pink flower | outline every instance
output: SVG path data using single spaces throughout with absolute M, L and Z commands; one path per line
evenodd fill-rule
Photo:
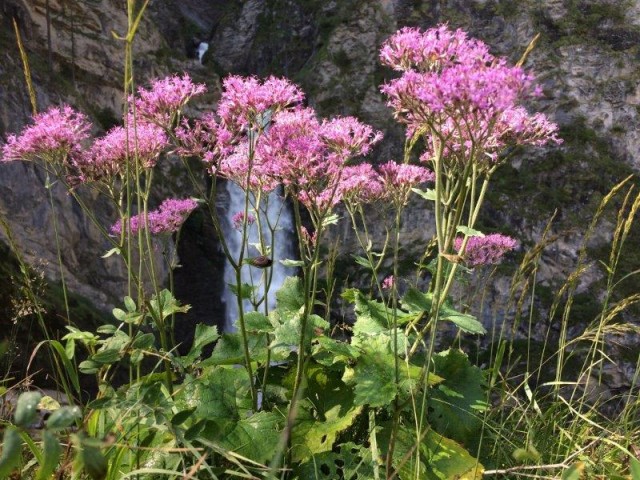
M 434 71 L 450 66 L 455 63 L 487 63 L 492 61 L 494 57 L 489 54 L 487 46 L 482 42 L 468 38 L 465 32 L 459 29 L 454 32 L 450 31 L 446 25 L 441 25 L 423 33 L 419 29 L 406 27 L 397 32 L 384 43 L 380 51 L 380 58 L 382 63 L 400 71 L 407 71 L 413 69 L 420 71 Z
M 357 165 L 344 167 L 338 189 L 339 196 L 345 200 L 354 203 L 370 203 L 380 199 L 384 193 L 384 188 L 381 177 L 371 164 L 365 163 Z
M 235 230 L 241 231 L 243 227 L 245 218 L 245 213 L 240 211 L 232 216 L 232 223 Z M 255 216 L 249 213 L 246 220 L 247 225 L 252 225 L 256 220 Z
M 391 199 L 397 204 L 405 204 L 407 201 L 412 188 L 424 183 L 434 181 L 435 175 L 429 170 L 421 166 L 405 164 L 400 164 L 393 161 L 390 161 L 378 167 L 378 169 L 383 186 L 385 196 Z
M 52 107 L 45 112 L 33 116 L 33 125 L 26 127 L 20 136 L 12 135 L 8 137 L 7 142 L 3 147 L 3 161 L 28 160 L 42 159 L 48 162 L 60 163 L 68 167 L 73 167 L 75 163 L 82 155 L 82 143 L 88 138 L 91 127 L 85 115 L 74 110 L 68 106 Z
M 389 39 L 381 49 L 381 61 L 404 74 L 381 87 L 396 118 L 408 126 L 407 135 L 412 138 L 417 131 L 424 135 L 428 146 L 444 143 L 443 157 L 449 166 L 465 165 L 469 162 L 478 162 L 484 166 L 495 164 L 501 151 L 508 145 L 519 144 L 543 145 L 551 141 L 560 142 L 556 135 L 557 127 L 542 114 L 530 115 L 518 104 L 529 98 L 540 95 L 540 89 L 534 85 L 534 78 L 520 67 L 509 66 L 505 59 L 497 58 L 488 53 L 487 45 L 477 40 L 470 39 L 460 30 L 452 32 L 445 25 L 422 32 L 418 29 L 404 28 Z M 426 157 L 433 157 L 436 152 L 428 151 Z
M 272 115 L 286 108 L 292 107 L 300 103 L 305 98 L 299 88 L 285 79 L 270 77 L 262 82 L 255 77 L 243 77 L 231 75 L 225 78 L 223 82 L 223 92 L 219 103 L 217 112 L 224 126 L 235 133 L 245 132 L 250 127 L 259 130 L 267 126 Z
M 152 124 L 140 123 L 135 126 L 131 125 L 128 129 L 124 127 L 115 127 L 108 131 L 103 137 L 96 140 L 86 156 L 78 166 L 83 181 L 94 181 L 112 177 L 119 174 L 123 174 L 128 166 L 134 165 L 134 160 L 138 158 L 142 166 L 148 169 L 154 167 L 160 155 L 168 145 L 168 138 L 160 127 Z
M 395 284 L 395 280 L 393 275 L 389 276 L 388 276 L 383 280 L 382 285 L 382 289 L 387 290 L 391 290 Z
M 193 210 L 197 207 L 197 202 L 192 199 L 166 199 L 157 210 L 149 212 L 145 222 L 143 214 L 136 215 L 130 218 L 129 223 L 129 229 L 131 234 L 135 234 L 148 225 L 150 233 L 156 235 L 177 232 Z M 111 227 L 112 234 L 119 235 L 123 232 L 121 222 L 118 222 Z
M 184 74 L 182 77 L 174 76 L 152 81 L 150 89 L 139 88 L 137 98 L 132 99 L 135 105 L 136 113 L 139 118 L 163 127 L 164 128 L 170 128 L 175 117 L 193 96 L 200 95 L 206 91 L 205 85 L 201 84 L 194 84 L 188 75 Z
M 496 264 L 500 262 L 504 254 L 516 248 L 517 244 L 516 240 L 510 237 L 499 234 L 491 234 L 483 237 L 474 236 L 469 238 L 464 252 L 459 252 L 462 246 L 463 238 L 459 237 L 455 239 L 454 246 L 455 250 L 464 258 L 466 264 L 471 267 L 482 265 Z

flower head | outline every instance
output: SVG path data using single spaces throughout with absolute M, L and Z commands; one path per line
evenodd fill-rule
M 137 94 L 137 98 L 132 99 L 135 104 L 136 112 L 139 117 L 144 120 L 166 128 L 170 128 L 174 118 L 193 96 L 200 95 L 206 91 L 205 85 L 201 84 L 194 84 L 188 75 L 184 74 L 182 77 L 172 76 L 162 79 L 154 80 L 149 89 L 139 88 Z
M 27 126 L 19 136 L 10 135 L 2 149 L 3 161 L 26 160 L 41 159 L 50 162 L 63 164 L 71 167 L 82 155 L 81 143 L 88 139 L 91 127 L 85 115 L 67 106 L 49 108 L 46 112 L 38 114 L 33 117 L 33 125 Z
M 232 215 L 232 223 L 235 230 L 241 231 L 245 222 L 245 216 L 244 212 L 240 211 Z M 253 224 L 256 220 L 255 216 L 249 213 L 246 217 L 246 222 L 249 226 Z
M 146 222 L 143 214 L 132 216 L 129 221 L 129 229 L 131 234 L 136 234 L 148 225 L 150 233 L 155 235 L 166 234 L 177 232 L 193 210 L 197 207 L 197 202 L 192 199 L 166 199 L 157 210 L 149 212 L 146 218 Z M 112 234 L 119 235 L 123 232 L 121 222 L 118 222 L 111 227 Z
M 469 238 L 464 252 L 459 252 L 462 246 L 463 242 L 462 236 L 455 239 L 454 246 L 455 250 L 461 254 L 465 260 L 466 264 L 471 267 L 482 265 L 496 264 L 500 262 L 504 254 L 516 248 L 517 244 L 516 240 L 510 237 L 499 234 L 492 234 L 482 237 L 475 236 Z

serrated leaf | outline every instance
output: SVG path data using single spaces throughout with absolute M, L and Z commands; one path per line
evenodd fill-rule
M 0 455 L 0 478 L 8 478 L 11 473 L 19 466 L 22 460 L 21 449 L 22 441 L 18 432 L 13 426 L 10 425 L 5 428 L 2 445 L 2 452 Z
M 411 287 L 407 291 L 401 300 L 403 308 L 407 309 L 408 311 L 417 313 L 424 312 L 429 312 L 431 309 L 433 301 L 433 295 L 429 293 L 425 293 L 421 292 L 415 288 Z
M 445 380 L 431 390 L 429 406 L 430 410 L 429 421 L 439 433 L 458 441 L 465 443 L 473 438 L 481 428 L 482 424 L 481 412 L 486 408 L 484 387 L 485 381 L 481 370 L 470 363 L 467 357 L 462 351 L 455 349 L 450 349 L 434 356 L 434 369 L 436 374 Z
M 354 390 L 355 394 L 354 401 L 356 405 L 368 405 L 371 407 L 381 407 L 390 404 L 398 393 L 398 389 L 395 380 L 395 367 L 393 354 L 382 351 L 364 351 L 359 357 L 355 366 L 352 380 L 355 384 Z
M 62 448 L 58 439 L 54 433 L 46 429 L 43 433 L 43 459 L 39 469 L 36 475 L 36 480 L 49 480 L 58 465 L 59 460 L 62 453 Z
M 251 312 L 247 312 L 244 317 L 245 325 L 246 330 L 250 332 L 267 333 L 273 332 L 274 328 L 269 319 L 266 315 L 260 312 L 255 311 Z
M 357 264 L 364 267 L 368 269 L 372 269 L 373 268 L 371 264 L 367 258 L 360 256 L 356 255 L 352 255 L 356 263 Z
M 218 341 L 210 357 L 204 360 L 200 364 L 201 366 L 224 365 L 239 365 L 245 363 L 244 349 L 241 335 L 237 333 L 223 334 Z M 256 334 L 248 337 L 248 347 L 251 354 L 251 360 L 258 362 L 266 360 L 267 354 L 266 334 Z
M 23 392 L 18 398 L 14 418 L 14 422 L 18 427 L 27 428 L 33 423 L 37 416 L 38 405 L 42 397 L 41 393 L 34 391 L 32 392 Z
M 276 306 L 279 311 L 284 313 L 287 312 L 298 312 L 304 305 L 304 297 L 301 278 L 296 277 L 287 277 L 283 283 L 281 288 L 276 292 Z
M 283 416 L 277 413 L 261 411 L 241 420 L 237 422 L 232 430 L 220 441 L 220 445 L 236 453 L 259 463 L 264 463 L 272 459 L 277 450 L 280 438 L 282 425 L 285 422 Z
M 192 363 L 201 356 L 203 348 L 218 340 L 220 337 L 216 326 L 211 326 L 204 324 L 197 324 L 194 334 L 194 341 L 190 350 L 186 356 L 182 357 L 181 361 L 185 367 L 186 366 Z
M 295 468 L 295 478 L 302 479 L 325 480 L 334 480 L 338 478 L 351 479 L 359 479 L 366 480 L 375 478 L 372 466 L 371 453 L 370 449 L 369 449 L 351 442 L 339 445 L 336 451 L 323 452 L 314 455 L 308 460 Z
M 256 287 L 246 283 L 241 284 L 240 288 L 235 284 L 228 283 L 228 286 L 231 291 L 236 297 L 240 296 L 240 299 L 247 300 L 251 299 Z
M 395 447 L 393 454 L 393 464 L 401 480 L 415 479 L 415 470 L 418 466 L 421 474 L 419 478 L 427 480 L 482 480 L 484 469 L 483 465 L 458 443 L 451 439 L 443 436 L 428 427 L 419 435 L 409 426 L 403 425 L 398 428 Z M 387 425 L 379 438 L 382 451 L 387 450 L 389 435 L 391 428 Z M 418 444 L 417 437 L 421 437 Z M 418 456 L 416 465 L 416 452 Z
M 313 349 L 313 358 L 319 363 L 326 366 L 332 366 L 339 362 L 346 363 L 359 357 L 360 351 L 347 342 L 332 339 L 329 337 L 323 336 L 316 339 Z
M 354 392 L 338 377 L 339 373 L 328 370 L 317 364 L 310 364 L 306 370 L 307 385 L 305 392 L 305 400 L 300 402 L 298 414 L 292 433 L 292 459 L 297 462 L 305 460 L 318 453 L 332 450 L 335 442 L 339 434 L 351 426 L 361 411 L 363 407 L 354 403 Z

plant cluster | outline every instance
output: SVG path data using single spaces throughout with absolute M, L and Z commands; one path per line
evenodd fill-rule
M 486 333 L 475 316 L 457 309 L 449 299 L 454 282 L 484 265 L 497 263 L 518 243 L 500 234 L 485 235 L 474 228 L 492 176 L 513 146 L 558 143 L 557 128 L 543 113 L 529 114 L 522 103 L 540 93 L 531 74 L 490 54 L 486 45 L 444 25 L 427 31 L 403 28 L 382 45 L 380 60 L 401 74 L 381 88 L 397 120 L 407 126 L 404 158 L 376 166 L 364 160 L 383 136 L 354 117 L 319 119 L 297 86 L 283 78 L 226 77 L 217 111 L 196 119 L 183 116 L 184 106 L 206 90 L 185 75 L 155 81 L 148 87 L 128 92 L 123 124 L 90 142 L 88 118 L 69 107 L 55 107 L 34 117 L 34 123 L 17 136 L 10 136 L 3 150 L 3 161 L 32 160 L 63 184 L 98 225 L 128 269 L 130 281 L 123 308 L 113 309 L 114 323 L 89 333 L 70 326 L 62 340 L 48 340 L 62 386 L 70 399 L 81 404 L 79 372 L 95 376 L 100 392 L 88 404 L 58 409 L 48 420 L 41 447 L 27 432 L 40 398 L 25 393 L 19 400 L 14 423 L 6 428 L 0 474 L 21 468 L 17 453 L 25 442 L 39 465 L 37 479 L 70 472 L 77 478 L 225 478 L 234 474 L 249 478 L 482 478 L 484 470 L 481 443 L 488 396 L 486 376 L 457 347 L 438 351 L 437 334 L 445 322 L 472 336 Z M 173 328 L 187 308 L 157 281 L 156 237 L 175 248 L 181 225 L 196 207 L 208 211 L 234 275 L 238 314 L 235 331 L 218 332 L 214 326 L 198 325 L 191 350 L 181 356 L 173 339 Z M 367 291 L 349 288 L 341 296 L 354 307 L 355 320 L 347 337 L 334 334 L 328 321 L 331 298 L 320 298 L 325 236 L 339 218 L 340 204 L 347 213 L 363 252 L 355 260 L 371 272 L 371 288 Z M 414 193 L 432 207 L 436 234 L 416 266 L 417 277 L 428 270 L 432 277 L 426 290 L 398 274 L 402 213 Z M 151 210 L 155 167 L 162 161 L 182 161 L 199 194 L 197 199 L 167 199 Z M 243 248 L 233 256 L 214 202 L 222 181 L 235 183 L 245 194 L 244 209 L 233 213 L 231 234 L 239 236 Z M 269 203 L 291 204 L 298 243 L 296 259 L 276 258 L 274 244 L 281 216 L 269 217 Z M 365 205 L 377 202 L 388 206 L 392 212 L 384 245 L 373 245 Z M 112 202 L 118 215 L 112 226 L 100 224 L 78 192 L 93 188 Z M 269 301 L 277 261 L 299 269 L 278 288 L 275 305 Z M 189 159 L 198 158 L 212 181 L 205 192 Z M 128 382 L 119 388 L 113 380 L 118 369 L 128 371 Z M 175 254 L 167 252 L 168 271 L 176 267 Z M 248 245 L 251 229 L 258 232 L 258 242 Z M 76 366 L 79 347 L 89 356 Z M 248 257 L 249 245 L 258 251 L 259 257 Z M 243 274 L 253 268 L 249 284 Z

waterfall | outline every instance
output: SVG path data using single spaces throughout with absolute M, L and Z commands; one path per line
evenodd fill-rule
M 200 42 L 198 45 L 197 53 L 200 64 L 202 64 L 203 60 L 203 58 L 205 54 L 209 48 L 209 44 L 206 42 Z
M 263 226 L 263 232 L 267 246 L 270 241 L 270 233 L 266 225 L 267 220 L 273 224 L 277 223 L 277 227 L 274 240 L 275 246 L 273 265 L 269 268 L 261 269 L 246 265 L 242 266 L 241 275 L 243 284 L 257 285 L 260 292 L 263 287 L 263 274 L 268 275 L 272 269 L 272 278 L 268 296 L 266 301 L 269 311 L 275 307 L 275 293 L 283 283 L 286 277 L 294 274 L 294 269 L 283 266 L 280 260 L 297 258 L 294 246 L 294 227 L 291 211 L 283 201 L 281 189 L 277 189 L 268 196 L 266 212 L 262 212 L 260 221 Z M 232 182 L 228 181 L 225 186 L 229 197 L 224 221 L 222 227 L 229 251 L 234 259 L 238 259 L 241 251 L 242 233 L 234 228 L 233 216 L 237 213 L 244 211 L 246 197 L 244 191 Z M 238 316 L 238 306 L 236 296 L 228 285 L 236 285 L 235 271 L 227 261 L 224 271 L 224 280 L 225 286 L 222 298 L 225 305 L 225 314 L 224 331 L 229 332 L 235 330 L 235 322 Z M 248 227 L 248 247 L 245 247 L 244 257 L 249 258 L 261 255 L 253 244 L 259 243 L 258 230 L 258 221 Z M 244 300 L 244 311 L 251 311 L 253 308 L 249 300 Z M 264 312 L 264 305 L 261 305 L 259 310 Z

